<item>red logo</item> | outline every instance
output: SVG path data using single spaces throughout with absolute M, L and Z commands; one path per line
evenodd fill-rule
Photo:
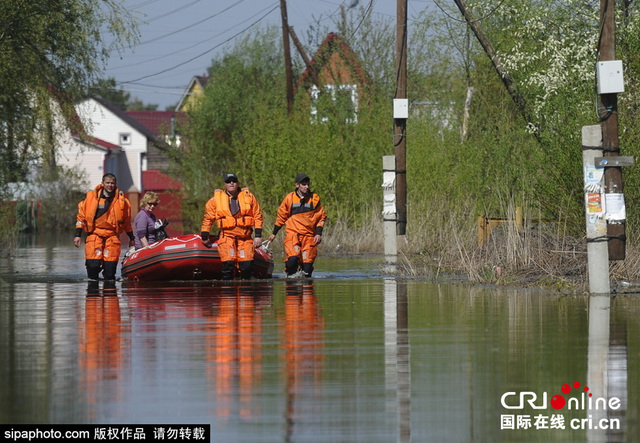
M 564 396 L 560 394 L 558 394 L 551 397 L 550 404 L 555 410 L 560 409 L 564 407 L 566 403 L 566 400 Z M 571 385 L 567 384 L 563 384 L 561 388 L 562 394 L 569 394 L 572 389 Z M 580 389 L 581 385 L 580 382 L 577 381 L 573 383 L 573 389 Z M 582 389 L 586 392 L 590 389 L 586 386 Z M 593 393 L 588 393 L 589 397 L 591 397 Z

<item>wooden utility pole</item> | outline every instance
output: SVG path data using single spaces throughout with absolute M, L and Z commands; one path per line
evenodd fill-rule
M 601 108 L 599 112 L 601 122 L 603 151 L 604 157 L 617 157 L 620 153 L 618 129 L 617 93 L 600 94 Z M 600 0 L 600 27 L 601 33 L 598 51 L 600 61 L 610 61 L 615 60 L 615 0 Z M 625 220 L 620 221 L 608 222 L 607 227 L 609 256 L 609 260 L 625 260 Z M 604 177 L 606 193 L 623 194 L 622 171 L 621 167 L 606 167 Z
M 527 110 L 526 102 L 524 98 L 517 88 L 515 81 L 509 72 L 504 66 L 498 53 L 491 43 L 481 27 L 479 20 L 474 19 L 464 0 L 453 0 L 465 19 L 465 20 L 488 56 L 515 104 L 518 110 L 528 124 L 533 121 Z
M 406 162 L 406 119 L 394 118 L 394 142 L 396 162 L 396 185 L 397 235 L 406 235 L 407 213 L 406 205 L 407 199 Z M 407 99 L 407 0 L 397 0 L 397 28 L 396 51 L 396 88 L 395 99 Z
M 283 36 L 283 45 L 285 64 L 286 86 L 287 109 L 290 114 L 293 109 L 294 98 L 293 93 L 293 80 L 290 49 L 288 19 L 286 3 L 286 0 L 280 0 Z
M 295 45 L 307 68 L 315 85 L 322 91 L 322 86 L 317 75 L 316 68 L 312 65 L 310 60 L 297 36 L 293 27 L 289 27 L 289 32 L 294 44 Z

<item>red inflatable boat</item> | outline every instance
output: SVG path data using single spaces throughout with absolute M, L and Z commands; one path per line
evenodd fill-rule
M 217 244 L 213 243 L 210 247 L 204 246 L 199 235 L 194 234 L 176 237 L 166 238 L 147 247 L 140 249 L 125 257 L 122 263 L 122 276 L 129 279 L 143 281 L 174 280 L 205 280 L 221 278 L 222 265 L 217 248 Z M 271 278 L 273 271 L 273 258 L 270 252 L 262 248 L 256 248 L 253 265 L 253 276 L 260 279 Z

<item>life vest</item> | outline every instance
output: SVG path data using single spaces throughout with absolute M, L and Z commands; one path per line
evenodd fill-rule
M 314 211 L 318 207 L 320 203 L 320 199 L 319 195 L 314 193 L 307 199 L 302 199 L 298 196 L 297 192 L 290 193 L 291 200 L 290 216 L 297 214 Z
M 118 234 L 131 231 L 130 224 L 130 204 L 123 193 L 116 188 L 113 199 L 106 213 L 96 220 L 95 216 L 98 210 L 98 206 L 102 195 L 103 185 L 99 184 L 94 190 L 87 193 L 85 199 L 78 204 L 78 212 L 76 228 L 82 228 L 86 232 L 90 234 L 98 227 L 102 229 L 111 230 Z
M 220 189 L 216 189 L 213 197 L 215 204 L 216 211 L 215 218 L 218 229 L 231 229 L 235 227 L 250 228 L 254 226 L 255 222 L 252 204 L 254 198 L 248 188 L 242 188 L 238 194 L 237 199 L 239 206 L 239 210 L 235 215 L 231 213 L 230 202 L 231 198 L 226 192 Z
M 302 235 L 314 236 L 318 232 L 316 228 L 323 227 L 327 217 L 320 200 L 318 194 L 313 193 L 307 198 L 301 200 L 296 191 L 286 195 L 277 211 L 275 226 L 286 226 L 288 231 L 295 232 Z

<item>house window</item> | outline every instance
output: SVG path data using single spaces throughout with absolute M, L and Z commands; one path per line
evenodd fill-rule
M 131 134 L 129 133 L 120 133 L 119 135 L 120 145 L 127 145 L 131 144 Z
M 341 85 L 325 85 L 323 92 L 315 85 L 312 86 L 310 91 L 311 103 L 311 120 L 315 123 L 322 123 L 327 122 L 334 116 L 347 123 L 357 123 L 358 99 L 358 94 L 357 85 L 352 85 L 345 84 Z

